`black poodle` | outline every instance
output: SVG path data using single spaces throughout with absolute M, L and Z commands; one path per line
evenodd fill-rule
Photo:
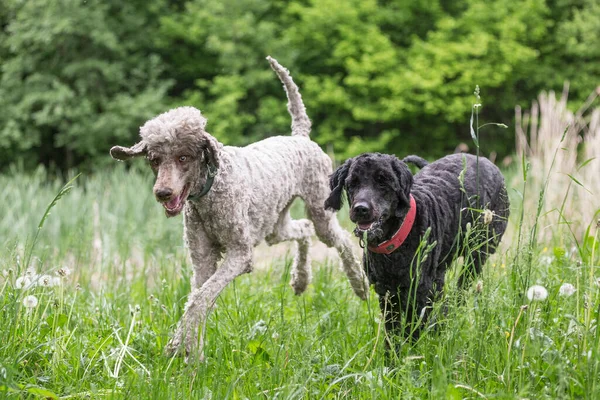
M 391 155 L 367 153 L 348 160 L 335 171 L 330 178 L 331 194 L 324 207 L 339 210 L 342 205 L 342 190 L 346 190 L 350 206 L 350 218 L 356 225 L 355 234 L 368 249 L 364 257 L 364 268 L 379 297 L 388 332 L 404 331 L 407 336 L 417 339 L 422 321 L 426 320 L 433 301 L 442 294 L 446 270 L 458 256 L 464 256 L 464 267 L 459 279 L 459 286 L 464 288 L 472 276 L 479 273 L 488 256 L 494 252 L 506 228 L 509 211 L 509 202 L 503 176 L 497 167 L 487 159 L 467 154 L 450 155 L 429 164 L 419 156 L 408 156 L 402 161 Z M 407 166 L 407 161 L 422 169 L 414 176 Z M 400 317 L 403 312 L 406 317 L 404 326 Z

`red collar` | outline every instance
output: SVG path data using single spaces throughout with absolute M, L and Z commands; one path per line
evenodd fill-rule
M 368 249 L 372 252 L 382 254 L 390 254 L 403 244 L 410 232 L 416 217 L 416 202 L 413 196 L 410 194 L 410 207 L 408 212 L 400 227 L 390 240 L 385 241 L 376 246 L 368 246 Z

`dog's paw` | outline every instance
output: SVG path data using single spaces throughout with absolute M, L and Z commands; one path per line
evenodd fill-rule
M 187 363 L 197 361 L 201 362 L 204 361 L 203 347 L 202 344 L 198 344 L 194 336 L 192 335 L 185 335 L 178 329 L 171 340 L 167 344 L 164 351 L 166 356 L 171 357 L 177 356 L 184 357 L 184 361 Z
M 369 284 L 366 278 L 364 278 L 359 285 L 354 286 L 353 289 L 356 295 L 362 300 L 366 300 L 369 296 L 370 291 L 369 288 Z
M 168 342 L 164 350 L 165 355 L 169 357 L 178 356 L 183 356 L 188 357 L 190 350 L 185 347 L 182 342 L 182 336 L 175 334 L 173 338 Z
M 292 279 L 290 282 L 290 286 L 293 288 L 295 295 L 299 296 L 303 294 L 307 288 L 308 284 L 308 280 L 306 280 Z

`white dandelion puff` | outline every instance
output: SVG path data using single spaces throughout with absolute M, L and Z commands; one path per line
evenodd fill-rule
M 29 276 L 23 276 L 18 278 L 17 278 L 15 282 L 15 288 L 17 289 L 21 289 L 25 290 L 30 288 L 33 284 Z
M 488 225 L 493 221 L 494 213 L 494 212 L 488 209 L 485 209 L 483 212 L 483 219 L 484 225 Z
M 572 284 L 568 283 L 563 283 L 559 289 L 559 295 L 567 297 L 569 297 L 575 293 L 576 291 L 576 289 Z
M 66 266 L 57 270 L 57 274 L 63 277 L 69 276 L 71 274 L 71 270 L 67 267 Z
M 38 304 L 38 300 L 36 296 L 32 295 L 27 295 L 23 300 L 23 304 L 26 308 L 30 309 L 36 307 Z
M 477 293 L 481 293 L 483 290 L 483 282 L 484 281 L 480 280 L 476 283 L 476 285 L 475 289 Z
M 38 285 L 44 287 L 50 287 L 54 286 L 54 277 L 53 277 L 49 275 L 43 275 L 39 277 L 38 281 Z
M 531 301 L 542 301 L 546 299 L 548 295 L 548 291 L 543 286 L 539 285 L 532 285 L 527 291 L 527 298 Z
M 550 266 L 553 262 L 555 257 L 547 255 L 539 258 L 540 265 L 541 264 L 545 266 Z

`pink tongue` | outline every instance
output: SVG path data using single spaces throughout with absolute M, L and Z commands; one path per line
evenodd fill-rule
M 165 204 L 167 208 L 172 209 L 176 207 L 179 203 L 180 201 L 180 196 L 177 196 L 177 197 L 173 199 L 166 203 Z
M 360 229 L 364 230 L 368 230 L 372 225 L 372 223 L 359 223 L 358 225 Z

